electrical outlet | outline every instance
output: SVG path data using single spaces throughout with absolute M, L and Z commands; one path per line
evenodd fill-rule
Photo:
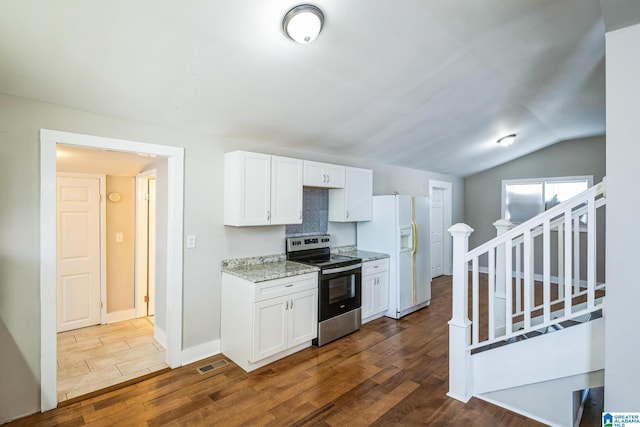
M 187 239 L 186 246 L 188 249 L 196 248 L 196 236 L 194 235 L 187 235 Z
M 115 233 L 115 241 L 118 243 L 123 242 L 123 232 L 119 232 Z

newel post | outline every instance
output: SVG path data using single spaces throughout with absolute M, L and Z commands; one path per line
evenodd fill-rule
M 501 245 L 497 247 L 496 256 L 496 273 L 494 305 L 494 317 L 495 335 L 498 336 L 505 334 L 506 316 L 506 284 L 508 280 L 506 276 L 505 255 L 505 245 Z M 514 225 L 508 220 L 504 219 L 500 219 L 493 223 L 496 230 L 496 237 L 500 236 L 510 230 Z
M 468 264 L 464 259 L 468 249 L 469 236 L 474 231 L 469 225 L 458 223 L 448 229 L 453 238 L 453 267 L 452 300 L 452 317 L 449 323 L 449 389 L 448 396 L 464 402 L 468 401 L 472 395 L 470 364 L 470 352 L 469 347 L 471 335 L 471 323 L 468 317 Z

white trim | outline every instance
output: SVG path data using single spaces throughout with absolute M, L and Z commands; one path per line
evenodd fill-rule
M 56 276 L 56 148 L 57 143 L 87 147 L 109 149 L 119 151 L 150 154 L 167 158 L 168 173 L 167 270 L 167 325 L 168 329 L 166 351 L 167 364 L 172 368 L 181 367 L 182 320 L 183 220 L 184 148 L 168 146 L 42 129 L 40 133 L 41 172 L 40 205 L 40 253 L 41 363 L 40 370 L 41 412 L 57 407 L 57 388 L 56 357 L 57 353 L 56 332 L 56 294 L 55 290 Z
M 110 324 L 132 319 L 135 317 L 135 309 L 126 309 L 128 310 L 123 310 L 115 312 L 107 313 L 106 316 L 106 323 Z
M 147 220 L 148 206 L 142 199 L 143 195 L 141 187 L 144 181 L 148 181 L 149 177 L 157 177 L 157 169 L 153 169 L 136 174 L 136 202 L 135 225 L 135 248 L 134 297 L 135 317 L 143 317 L 147 316 L 147 311 L 141 309 L 146 306 L 144 299 L 146 294 L 147 272 L 147 228 Z M 145 285 L 144 289 L 141 287 Z
M 452 183 L 443 181 L 433 180 L 429 180 L 428 186 L 429 198 L 431 199 L 434 188 L 440 188 L 445 190 L 443 199 L 444 203 L 444 234 L 443 232 L 444 246 L 443 269 L 445 275 L 452 275 L 452 238 L 451 234 L 446 232 L 452 225 L 453 201 Z
M 107 285 L 106 240 L 106 175 L 102 174 L 74 173 L 66 172 L 58 172 L 55 177 L 88 178 L 94 178 L 99 180 L 100 206 L 100 293 L 101 303 L 100 323 L 103 324 L 107 323 Z
M 182 353 L 182 360 L 184 365 L 190 364 L 207 358 L 221 353 L 221 343 L 219 339 L 200 344 L 183 350 Z

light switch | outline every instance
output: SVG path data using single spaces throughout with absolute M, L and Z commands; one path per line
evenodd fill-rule
M 115 235 L 115 241 L 118 243 L 123 242 L 123 232 L 117 232 Z
M 196 236 L 194 235 L 187 235 L 187 240 L 186 247 L 189 249 L 196 248 Z

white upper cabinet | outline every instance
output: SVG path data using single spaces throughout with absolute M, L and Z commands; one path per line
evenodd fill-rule
M 303 182 L 304 186 L 327 188 L 344 188 L 345 182 L 345 166 L 330 164 L 304 160 L 304 177 Z
M 271 207 L 270 224 L 298 224 L 302 223 L 303 192 L 303 164 L 302 160 L 276 156 L 271 156 Z
M 372 170 L 348 167 L 345 167 L 345 187 L 342 189 L 329 189 L 329 221 L 342 222 L 368 221 L 372 219 L 372 206 L 373 196 L 372 192 L 373 182 L 373 177 Z
M 298 224 L 302 222 L 302 160 L 242 151 L 235 151 L 225 154 L 224 224 L 235 226 L 251 226 L 277 224 Z

